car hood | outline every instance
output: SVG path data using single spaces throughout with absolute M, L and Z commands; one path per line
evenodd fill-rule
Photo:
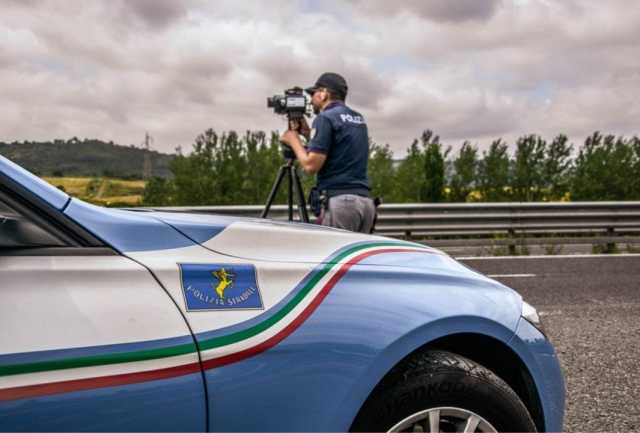
M 428 269 L 432 272 L 448 274 L 452 273 L 474 278 L 487 279 L 486 277 L 461 264 L 440 250 L 420 244 L 385 237 L 359 233 L 328 227 L 311 224 L 285 222 L 254 218 L 246 218 L 210 215 L 161 212 L 154 212 L 150 215 L 173 227 L 191 240 L 212 251 L 229 256 L 251 260 L 297 263 L 328 263 L 337 253 L 363 245 L 378 244 L 382 247 L 402 248 L 406 247 L 415 248 L 432 253 L 426 256 L 421 253 L 419 263 L 410 259 L 388 256 L 377 264 L 386 266 Z
M 254 261 L 322 264 L 331 262 L 340 255 L 355 251 L 359 248 L 404 249 L 414 248 L 421 251 L 415 254 L 380 254 L 359 264 L 396 270 L 413 274 L 425 274 L 455 279 L 467 286 L 493 288 L 487 292 L 496 297 L 495 302 L 503 302 L 505 291 L 514 304 L 519 305 L 521 298 L 515 291 L 463 265 L 439 250 L 411 242 L 308 224 L 283 222 L 271 220 L 212 215 L 148 211 L 131 211 L 98 207 L 73 198 L 65 211 L 67 215 L 98 237 L 125 255 L 139 257 L 145 256 L 136 253 L 167 251 L 167 256 L 175 256 L 179 261 L 182 249 L 192 257 L 200 256 L 197 245 L 219 254 Z M 202 260 L 208 260 L 211 256 L 202 250 Z
M 512 289 L 460 263 L 442 251 L 420 244 L 380 236 L 376 236 L 309 224 L 284 222 L 262 219 L 233 217 L 214 215 L 156 212 L 148 214 L 169 225 L 203 247 L 216 253 L 256 262 L 277 262 L 318 264 L 329 263 L 359 251 L 369 251 L 373 248 L 381 251 L 414 250 L 414 253 L 372 255 L 366 259 L 358 262 L 358 266 L 376 266 L 377 275 L 396 275 L 400 273 L 409 278 L 423 278 L 427 281 L 448 281 L 450 285 L 479 290 L 487 300 L 506 309 L 510 305 L 518 316 L 521 306 L 521 296 Z
M 326 257 L 326 253 L 357 242 L 389 239 L 310 224 L 283 222 L 264 219 L 205 214 L 154 211 L 141 209 L 137 210 L 127 210 L 107 208 L 93 205 L 73 198 L 63 213 L 69 217 L 103 241 L 122 253 L 141 251 L 153 251 L 189 247 L 199 244 L 213 251 L 227 255 L 259 260 L 322 262 Z
M 407 256 L 389 255 L 374 264 L 385 266 L 413 268 L 437 274 L 455 274 L 461 277 L 488 280 L 488 278 L 468 268 L 437 249 L 410 242 L 310 224 L 285 222 L 263 219 L 204 214 L 194 214 L 173 212 L 137 211 L 102 208 L 74 198 L 65 211 L 66 214 L 98 237 L 124 254 L 139 251 L 156 251 L 192 247 L 196 244 L 216 253 L 249 260 L 297 263 L 329 263 L 336 255 L 361 246 L 379 245 L 385 248 L 415 248 L 431 253 L 414 262 Z
M 331 253 L 346 246 L 364 242 L 392 242 L 404 245 L 419 245 L 393 239 L 348 231 L 319 225 L 254 218 L 233 217 L 216 215 L 193 214 L 162 212 L 154 212 L 150 215 L 173 227 L 190 239 L 208 249 L 223 254 L 247 259 L 292 262 L 304 262 L 321 263 L 327 260 Z M 439 250 L 428 248 L 434 252 L 442 254 Z

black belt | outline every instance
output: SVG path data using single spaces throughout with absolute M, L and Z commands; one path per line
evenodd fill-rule
M 326 190 L 326 193 L 329 198 L 334 197 L 341 195 L 350 194 L 368 198 L 370 197 L 368 189 L 358 188 L 350 188 L 348 189 L 332 189 Z

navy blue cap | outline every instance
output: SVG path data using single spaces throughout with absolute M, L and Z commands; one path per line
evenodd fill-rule
M 339 74 L 330 72 L 326 72 L 321 75 L 316 82 L 314 86 L 305 89 L 306 92 L 312 95 L 318 88 L 326 88 L 334 92 L 343 97 L 346 97 L 348 91 L 348 87 L 345 79 Z

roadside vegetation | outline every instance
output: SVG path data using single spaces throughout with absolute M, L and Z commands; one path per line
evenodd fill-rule
M 497 138 L 482 154 L 476 145 L 465 141 L 455 153 L 428 129 L 411 143 L 403 160 L 396 161 L 389 145 L 371 144 L 369 172 L 373 194 L 388 203 L 494 202 L 640 200 L 640 139 L 593 133 L 579 149 L 562 134 L 548 141 L 537 135 L 527 135 L 517 139 L 512 154 L 506 141 Z M 172 177 L 150 179 L 144 192 L 142 202 L 148 205 L 196 205 L 263 204 L 283 160 L 277 134 L 268 135 L 262 132 L 247 132 L 244 136 L 233 132 L 219 134 L 210 129 L 199 135 L 189 155 L 179 152 L 169 165 Z M 313 177 L 303 176 L 303 182 L 307 188 L 314 183 Z M 284 203 L 285 197 L 282 190 L 277 202 Z
M 146 182 L 142 180 L 126 180 L 101 177 L 53 177 L 45 176 L 44 179 L 53 185 L 64 191 L 70 195 L 92 203 L 103 206 L 116 207 L 123 207 L 140 206 L 142 199 L 142 195 L 144 191 Z
M 511 144 L 501 139 L 494 140 L 486 149 L 480 150 L 477 145 L 467 141 L 454 150 L 430 130 L 425 130 L 409 145 L 402 160 L 396 159 L 388 144 L 371 143 L 369 170 L 372 193 L 387 203 L 496 202 L 640 200 L 640 139 L 594 133 L 578 146 L 562 135 L 549 139 L 536 135 L 524 135 Z M 284 162 L 278 134 L 248 131 L 243 134 L 232 132 L 218 133 L 209 128 L 197 137 L 190 152 L 184 154 L 179 147 L 175 155 L 166 155 L 130 146 L 123 146 L 87 139 L 56 140 L 49 142 L 0 143 L 0 152 L 74 196 L 105 206 L 137 206 L 263 204 L 279 169 Z M 315 183 L 314 177 L 302 175 L 305 190 Z M 276 203 L 285 203 L 285 191 L 282 187 Z M 142 181 L 145 163 L 149 163 L 146 179 Z

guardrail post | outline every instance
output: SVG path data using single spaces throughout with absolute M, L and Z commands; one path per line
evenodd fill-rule
M 508 246 L 509 254 L 512 255 L 516 255 L 516 243 L 515 232 L 513 228 L 508 229 L 508 239 L 509 243 Z
M 406 230 L 404 233 L 405 239 L 407 240 L 411 240 L 412 234 L 413 233 L 409 230 Z
M 609 255 L 610 254 L 614 253 L 616 249 L 616 243 L 614 242 L 608 242 L 606 245 L 606 251 Z M 615 234 L 615 230 L 613 227 L 609 227 L 608 229 L 607 227 L 607 236 L 612 238 Z

